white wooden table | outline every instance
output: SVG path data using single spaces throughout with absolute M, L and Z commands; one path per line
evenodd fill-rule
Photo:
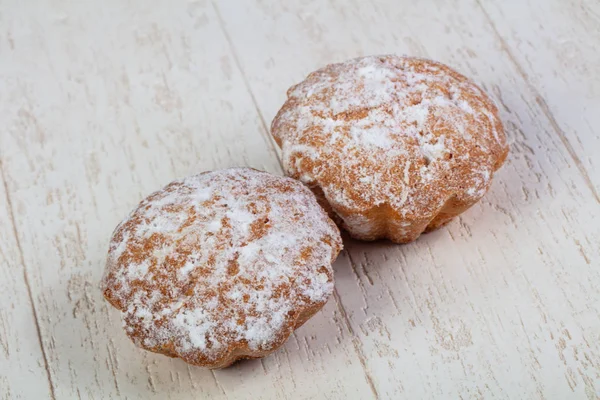
M 0 4 L 0 391 L 1 399 L 315 399 L 600 399 L 600 3 L 596 0 L 422 0 L 316 0 L 110 1 L 100 2 L 4 0 Z M 479 82 L 499 104 L 511 143 L 511 156 L 483 201 L 447 227 L 406 246 L 350 241 L 336 263 L 336 293 L 322 311 L 294 334 L 283 348 L 264 360 L 242 362 L 227 370 L 208 371 L 137 349 L 123 334 L 118 313 L 109 307 L 98 290 L 111 230 L 141 198 L 172 180 L 195 171 L 245 165 L 281 174 L 278 152 L 267 131 L 288 87 L 321 65 L 357 56 L 380 53 L 413 54 L 446 62 Z

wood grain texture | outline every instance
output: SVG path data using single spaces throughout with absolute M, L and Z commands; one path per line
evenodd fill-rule
M 0 144 L 0 398 L 245 399 L 327 398 L 600 399 L 600 247 L 598 137 L 600 94 L 599 46 L 600 8 L 595 1 L 373 1 L 309 0 L 288 3 L 273 0 L 160 2 L 116 1 L 89 3 L 42 1 L 0 3 Z M 286 89 L 323 64 L 376 53 L 408 53 L 444 61 L 479 82 L 498 103 L 511 141 L 511 156 L 482 202 L 445 228 L 406 246 L 345 240 L 346 249 L 336 263 L 336 292 L 323 311 L 297 331 L 281 350 L 262 360 L 239 363 L 232 368 L 212 372 L 136 349 L 121 330 L 119 316 L 102 299 L 98 286 L 112 229 L 141 198 L 174 179 L 198 171 L 242 164 L 281 174 L 278 151 L 266 130 L 285 97 Z
M 488 2 L 479 0 L 479 4 L 501 43 L 505 54 L 514 61 L 520 74 L 539 107 L 549 121 L 573 160 L 573 165 L 578 168 L 597 201 L 600 205 L 600 162 L 590 153 L 589 148 L 600 148 L 600 134 L 597 127 L 600 123 L 600 115 L 596 112 L 600 107 L 600 74 L 599 70 L 600 56 L 597 47 L 600 42 L 600 7 L 596 1 L 567 1 L 555 0 L 547 1 L 542 8 L 533 1 Z
M 0 161 L 0 232 L 0 389 L 0 398 L 7 400 L 14 398 L 38 398 L 51 397 L 53 388 L 47 370 L 48 366 L 41 344 L 40 321 L 32 299 L 33 294 L 30 282 L 30 273 L 24 264 L 21 244 L 15 240 L 18 236 L 15 230 L 16 223 L 14 217 L 15 213 L 10 196 L 7 190 L 3 167 Z M 31 385 L 32 380 L 37 385 Z

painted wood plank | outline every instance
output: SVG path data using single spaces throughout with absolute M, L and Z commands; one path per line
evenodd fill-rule
M 50 379 L 46 370 L 47 366 L 41 345 L 41 338 L 39 334 L 39 319 L 33 305 L 29 272 L 23 262 L 22 248 L 16 240 L 15 229 L 14 212 L 11 199 L 6 189 L 4 175 L 2 150 L 0 146 L 0 222 L 0 281 L 0 398 L 4 400 L 16 399 L 43 398 L 51 397 L 52 391 Z
M 600 116 L 597 111 L 600 107 L 600 3 L 593 0 L 572 1 L 552 0 L 543 2 L 535 1 L 478 2 L 500 39 L 506 55 L 514 60 L 525 83 L 530 86 L 540 109 L 551 122 L 556 133 L 560 137 L 573 160 L 572 164 L 579 170 L 600 205 L 600 163 L 591 150 L 600 148 Z

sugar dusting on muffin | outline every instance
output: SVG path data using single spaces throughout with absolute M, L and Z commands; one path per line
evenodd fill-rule
M 327 66 L 309 75 L 306 80 L 288 90 L 288 99 L 273 121 L 272 133 L 282 149 L 285 171 L 291 176 L 321 190 L 326 200 L 351 233 L 373 230 L 368 225 L 378 225 L 364 216 L 376 207 L 388 207 L 404 219 L 433 220 L 449 199 L 455 199 L 462 204 L 474 203 L 487 191 L 494 171 L 501 165 L 507 153 L 506 138 L 494 104 L 474 83 L 444 65 L 424 59 L 392 56 L 376 56 L 361 58 Z
M 240 168 L 201 174 L 174 182 L 145 199 L 116 229 L 111 241 L 106 275 L 104 279 L 105 297 L 122 312 L 126 331 L 138 345 L 151 350 L 180 356 L 190 362 L 205 365 L 224 357 L 236 347 L 246 347 L 252 351 L 268 350 L 282 342 L 295 327 L 295 320 L 305 308 L 324 304 L 333 289 L 332 263 L 341 248 L 341 240 L 336 227 L 316 202 L 312 193 L 299 182 L 253 170 Z

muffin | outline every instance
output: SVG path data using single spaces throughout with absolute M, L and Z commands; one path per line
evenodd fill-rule
M 342 245 L 338 229 L 317 202 L 313 193 L 298 181 L 246 168 L 237 168 L 205 173 L 173 182 L 143 200 L 131 214 L 118 225 L 112 236 L 103 284 L 104 297 L 121 312 L 126 333 L 139 346 L 147 350 L 182 359 L 191 364 L 212 368 L 225 367 L 239 359 L 263 357 L 280 347 L 291 333 L 322 308 L 333 289 L 333 275 L 331 265 L 341 249 Z
M 287 93 L 287 100 L 276 116 L 271 126 L 272 134 L 282 151 L 285 172 L 290 176 L 301 181 L 310 187 L 333 218 L 355 238 L 364 240 L 387 239 L 399 243 L 414 241 L 421 233 L 438 228 L 476 203 L 489 189 L 494 172 L 503 164 L 508 152 L 507 140 L 496 107 L 484 92 L 470 80 L 445 65 L 426 59 L 388 55 L 359 58 L 327 66 L 310 74 L 304 81 L 290 88 Z

